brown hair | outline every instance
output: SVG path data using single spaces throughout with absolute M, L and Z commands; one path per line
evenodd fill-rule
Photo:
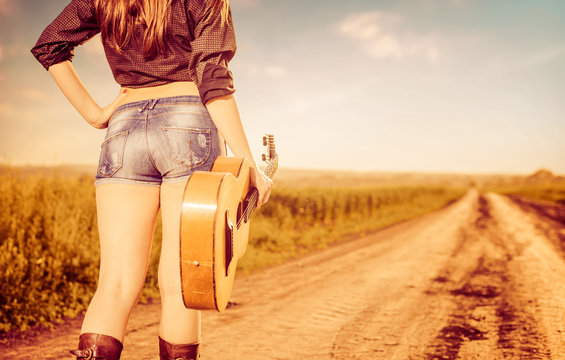
M 168 32 L 169 24 L 171 18 L 170 9 L 172 0 L 95 0 L 95 7 L 98 14 L 102 35 L 106 37 L 118 53 L 128 44 L 133 36 L 134 26 L 137 22 L 142 23 L 146 28 L 143 40 L 143 53 L 145 58 L 154 58 L 158 55 L 166 52 L 167 48 L 165 41 Z M 222 21 L 226 21 L 229 7 L 228 0 L 213 0 L 211 11 L 221 13 Z

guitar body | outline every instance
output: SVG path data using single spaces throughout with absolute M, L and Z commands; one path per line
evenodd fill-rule
M 181 278 L 184 304 L 187 308 L 204 310 L 211 309 L 222 311 L 226 308 L 233 285 L 237 262 L 245 253 L 249 231 L 249 220 L 242 218 L 242 211 L 249 188 L 249 165 L 247 160 L 222 156 L 217 158 L 211 172 L 194 172 L 186 184 L 181 212 L 180 253 Z

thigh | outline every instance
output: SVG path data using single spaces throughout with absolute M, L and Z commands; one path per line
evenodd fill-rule
M 132 290 L 143 285 L 148 264 L 152 239 L 159 205 L 159 187 L 151 186 L 124 184 L 106 184 L 96 187 L 96 195 L 101 254 L 100 277 L 99 286 L 109 285 Z
M 168 184 L 164 183 L 161 190 L 161 208 L 163 227 L 163 239 L 159 269 L 159 283 L 162 305 L 162 319 L 160 329 L 160 336 L 170 342 L 179 344 L 190 343 L 196 343 L 200 341 L 200 328 L 201 318 L 200 311 L 185 308 L 182 297 L 180 273 L 179 235 L 181 206 L 184 183 L 176 183 Z
M 185 183 L 163 183 L 161 190 L 161 198 L 162 234 L 163 233 L 161 254 L 159 266 L 159 282 L 162 294 L 167 297 L 168 293 L 174 297 L 181 293 L 180 282 L 180 238 L 179 234 L 180 228 L 180 215 Z

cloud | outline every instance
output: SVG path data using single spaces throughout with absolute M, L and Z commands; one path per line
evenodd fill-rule
M 376 58 L 403 58 L 415 56 L 422 56 L 431 61 L 435 61 L 439 59 L 440 53 L 437 43 L 437 36 L 428 34 L 417 34 L 401 31 L 402 19 L 398 16 L 378 11 L 366 12 L 348 15 L 339 25 L 339 30 L 341 34 L 358 42 L 371 57 Z
M 363 39 L 361 40 L 373 39 L 378 36 L 382 31 L 380 22 L 382 21 L 385 16 L 381 11 L 373 11 L 372 12 L 368 12 L 350 15 L 341 23 L 340 28 L 342 33 L 355 39 Z
M 254 8 L 259 6 L 260 4 L 260 0 L 231 0 L 230 3 L 233 6 L 249 8 Z
M 464 7 L 468 4 L 468 0 L 418 0 L 416 1 L 420 3 L 429 6 L 444 6 L 446 5 L 455 7 L 460 8 Z
M 29 43 L 23 42 L 12 42 L 5 45 L 0 45 L 2 49 L 2 59 L 8 59 L 27 57 L 31 55 L 30 51 L 31 47 Z
M 509 68 L 510 72 L 516 72 L 523 71 L 538 67 L 543 65 L 549 62 L 565 57 L 565 43 L 559 44 L 535 53 L 526 56 L 513 66 Z
M 0 64 L 1 64 L 3 59 L 4 53 L 4 49 L 2 45 L 0 43 Z M 5 76 L 3 72 L 1 68 L 0 71 L 0 80 L 2 80 L 6 77 Z
M 48 92 L 37 88 L 24 88 L 19 91 L 19 92 L 22 98 L 26 100 L 36 101 L 34 102 L 41 101 L 46 102 L 53 99 L 53 93 Z
M 17 117 L 18 111 L 17 113 L 17 108 L 12 104 L 7 102 L 4 102 L 0 103 L 0 124 L 1 124 L 6 121 L 10 120 Z
M 14 14 L 15 12 L 16 1 L 12 0 L 0 0 L 0 16 L 9 16 Z
M 285 75 L 286 71 L 282 67 L 275 65 L 269 65 L 265 67 L 264 71 L 267 76 L 274 78 L 281 78 Z

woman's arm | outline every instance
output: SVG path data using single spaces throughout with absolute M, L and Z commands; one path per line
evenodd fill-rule
M 262 205 L 268 201 L 272 185 L 272 181 L 258 168 L 249 145 L 243 126 L 235 98 L 232 94 L 215 98 L 207 102 L 206 106 L 216 126 L 221 134 L 236 157 L 244 158 L 249 161 L 251 169 L 250 179 L 253 185 L 258 189 L 259 195 L 258 207 Z
M 118 106 L 119 101 L 125 96 L 125 91 L 120 93 L 118 97 L 110 104 L 102 108 L 94 101 L 75 71 L 70 61 L 67 60 L 50 66 L 48 70 L 65 96 L 73 106 L 89 124 L 98 129 L 106 128 L 108 121 L 112 114 Z

